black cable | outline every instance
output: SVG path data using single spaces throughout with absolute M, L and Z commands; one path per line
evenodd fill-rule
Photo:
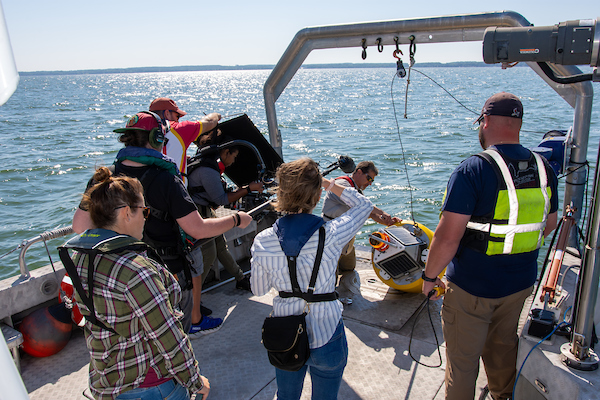
M 537 293 L 537 290 L 542 283 L 542 282 L 549 259 L 552 249 L 555 240 L 557 236 L 563 222 L 563 221 L 562 217 L 559 221 L 557 226 L 555 230 L 550 243 L 545 257 L 540 275 L 538 282 L 538 287 L 537 285 L 536 291 Z
M 571 308 L 570 305 L 565 311 L 563 318 L 563 321 L 558 324 L 554 328 L 547 336 L 543 338 L 534 345 L 527 354 L 517 373 L 513 387 L 512 395 L 512 399 L 515 399 L 515 394 L 517 383 L 521 374 L 523 368 L 526 362 L 533 351 L 541 344 L 546 340 L 552 336 L 561 326 L 568 326 L 572 324 L 566 322 L 567 314 Z
M 537 62 L 537 63 L 541 70 L 545 73 L 548 78 L 557 83 L 562 84 L 569 84 L 588 81 L 593 81 L 593 74 L 582 74 L 567 76 L 557 76 L 551 68 L 546 62 Z
M 409 341 L 408 351 L 410 356 L 412 360 L 419 364 L 429 368 L 436 368 L 442 366 L 442 359 L 439 342 L 437 336 L 434 325 L 432 320 L 430 308 L 430 300 L 431 296 L 436 292 L 433 289 L 428 295 L 426 299 L 420 305 L 415 312 L 415 316 L 411 330 Z M 438 365 L 428 365 L 421 362 L 416 359 L 412 354 L 411 350 L 412 340 L 414 332 L 415 327 L 422 314 L 422 313 L 425 308 L 427 309 L 430 322 L 436 343 L 438 355 L 440 360 Z
M 589 162 L 587 161 L 583 163 L 574 169 L 557 177 L 559 179 L 565 178 L 566 177 L 580 169 L 588 166 L 589 164 Z M 582 184 L 577 184 L 569 183 L 572 185 L 580 185 Z M 586 174 L 586 183 L 587 181 L 587 172 Z

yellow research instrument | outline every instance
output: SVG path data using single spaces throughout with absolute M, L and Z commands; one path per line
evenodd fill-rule
M 387 285 L 402 292 L 421 293 L 422 282 L 421 275 L 427 259 L 429 245 L 433 236 L 433 232 L 423 224 L 405 220 L 372 233 L 369 237 L 369 242 L 372 247 L 372 266 L 379 279 Z M 443 277 L 445 269 L 438 276 Z

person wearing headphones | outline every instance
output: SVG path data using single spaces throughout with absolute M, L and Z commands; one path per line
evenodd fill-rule
M 237 226 L 244 228 L 251 223 L 252 218 L 243 212 L 220 218 L 203 219 L 198 212 L 180 177 L 180 172 L 173 160 L 161 153 L 166 140 L 168 123 L 152 112 L 143 111 L 130 118 L 125 128 L 114 131 L 121 134 L 119 141 L 126 145 L 118 153 L 113 167 L 115 175 L 124 175 L 139 179 L 143 186 L 146 205 L 150 207 L 150 214 L 144 228 L 144 241 L 154 247 L 172 273 L 180 275 L 179 281 L 184 293 L 184 300 L 179 304 L 184 314 L 183 326 L 186 332 L 195 333 L 200 323 L 192 326 L 191 315 L 191 280 L 191 267 L 185 255 L 180 229 L 196 240 L 220 235 Z M 81 203 L 73 218 L 73 229 L 77 234 L 95 227 L 88 212 Z M 207 325 L 205 320 L 205 331 L 215 327 Z M 89 183 L 88 188 L 94 183 L 92 178 Z
M 195 142 L 196 144 L 215 130 L 222 115 L 216 112 L 206 115 L 197 121 L 179 121 L 187 113 L 179 108 L 175 101 L 166 97 L 158 97 L 153 100 L 149 107 L 149 111 L 154 112 L 170 124 L 165 136 L 166 142 L 161 152 L 175 161 L 180 172 L 183 183 L 187 186 L 187 151 L 190 145 Z M 204 270 L 203 252 L 199 249 L 195 249 L 192 243 L 187 243 L 190 248 L 189 255 L 194 267 L 191 272 L 193 284 L 193 294 L 192 323 L 199 321 L 203 322 L 203 327 L 207 327 L 206 332 L 202 329 L 197 332 L 198 334 L 211 333 L 218 329 L 222 323 L 222 318 L 202 318 L 212 314 L 212 310 L 201 304 L 201 298 L 203 279 L 200 278 Z

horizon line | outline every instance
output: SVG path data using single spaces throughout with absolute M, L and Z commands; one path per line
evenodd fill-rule
M 220 65 L 203 65 L 169 66 L 137 67 L 93 69 L 63 70 L 29 71 L 19 71 L 19 74 L 24 76 L 31 75 L 61 75 L 96 74 L 131 73 L 174 72 L 199 71 L 236 70 L 257 70 L 273 69 L 276 64 L 249 64 L 232 66 Z M 391 68 L 395 67 L 395 63 L 318 63 L 301 65 L 301 69 L 351 68 Z M 447 63 L 435 62 L 430 62 L 416 63 L 415 65 L 426 67 L 483 67 L 492 66 L 495 64 L 486 64 L 481 61 L 456 61 Z

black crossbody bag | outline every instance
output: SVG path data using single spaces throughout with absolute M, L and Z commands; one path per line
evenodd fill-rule
M 322 225 L 319 229 L 319 243 L 308 290 L 307 292 L 302 292 L 298 284 L 296 268 L 296 257 L 287 255 L 288 265 L 292 287 L 292 292 L 279 292 L 280 297 L 298 297 L 307 300 L 307 306 L 302 314 L 282 317 L 274 317 L 270 316 L 265 319 L 262 329 L 262 342 L 267 350 L 270 363 L 277 368 L 288 371 L 297 371 L 303 367 L 310 355 L 309 341 L 306 326 L 306 308 L 310 312 L 308 302 L 332 301 L 337 299 L 337 293 L 313 294 L 323 252 L 325 239 L 325 230 Z

